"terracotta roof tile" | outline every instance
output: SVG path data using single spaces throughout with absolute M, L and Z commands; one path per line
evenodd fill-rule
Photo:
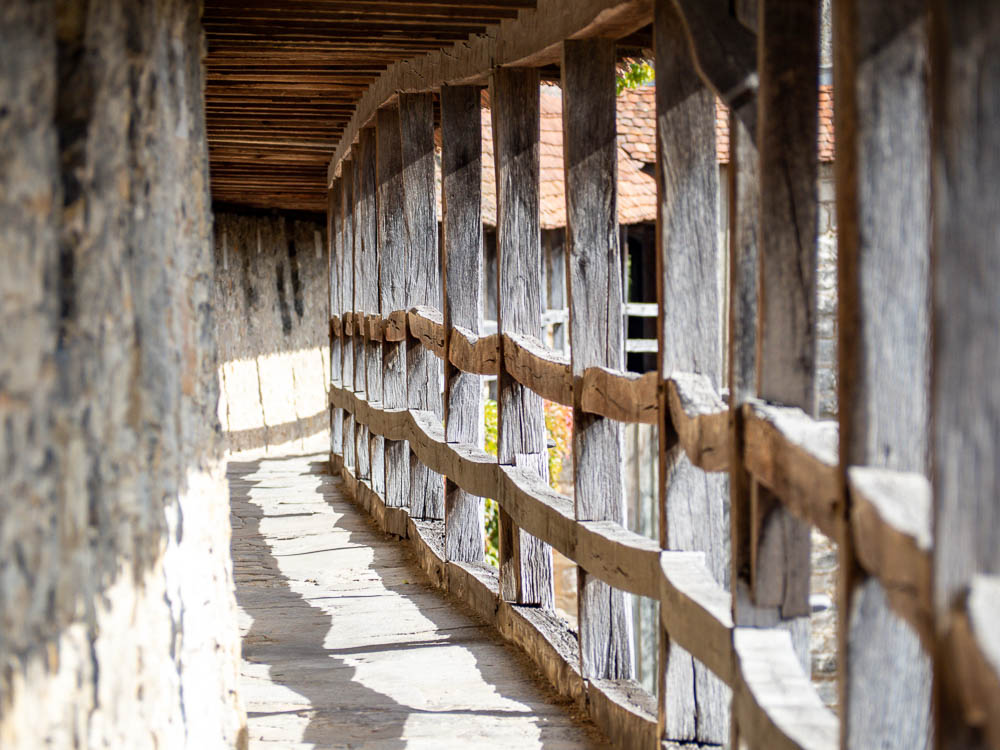
M 642 168 L 655 163 L 655 93 L 652 86 L 624 91 L 618 98 L 618 181 L 619 187 L 618 204 L 619 222 L 629 224 L 656 221 L 656 188 L 654 178 Z M 544 84 L 540 97 L 540 215 L 542 229 L 565 227 L 565 203 L 563 177 L 562 102 L 559 87 Z M 496 226 L 496 193 L 491 120 L 488 99 L 484 97 L 482 115 L 483 173 L 482 182 L 482 212 L 484 224 Z M 834 152 L 832 88 L 822 85 L 819 100 L 819 155 L 822 162 L 832 161 Z M 728 111 L 720 99 L 716 102 L 716 139 L 717 157 L 720 163 L 728 163 L 730 154 Z M 440 156 L 438 156 L 436 187 L 440 206 Z M 440 133 L 436 138 L 440 155 Z

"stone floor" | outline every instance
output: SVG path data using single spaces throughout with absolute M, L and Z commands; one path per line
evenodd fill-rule
M 234 458 L 229 463 L 233 531 L 232 546 L 243 643 L 241 688 L 247 710 L 251 748 L 437 748 L 464 747 L 569 749 L 607 746 L 597 730 L 550 690 L 524 657 L 443 594 L 433 589 L 408 557 L 406 547 L 374 530 L 360 511 L 340 493 L 340 480 L 328 476 L 323 455 Z

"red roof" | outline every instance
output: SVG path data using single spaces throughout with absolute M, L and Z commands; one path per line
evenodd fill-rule
M 635 89 L 625 90 L 618 98 L 618 127 L 619 139 L 623 147 L 632 158 L 643 163 L 655 164 L 655 87 L 643 86 Z M 833 100 L 832 86 L 824 85 L 819 88 L 819 127 L 818 138 L 819 158 L 822 163 L 834 161 Z M 716 99 L 716 138 L 717 158 L 720 163 L 729 163 L 730 153 L 728 110 L 722 101 Z
M 630 224 L 656 221 L 656 185 L 649 166 L 655 163 L 655 90 L 651 85 L 627 90 L 618 97 L 617 120 L 619 146 L 618 159 L 618 211 L 620 224 Z M 560 228 L 566 225 L 563 173 L 562 100 L 560 88 L 553 85 L 542 85 L 540 97 L 540 216 L 542 229 Z M 496 193 L 491 120 L 488 99 L 484 96 L 482 114 L 483 167 L 482 172 L 482 213 L 484 225 L 496 226 Z M 821 85 L 819 97 L 819 157 L 822 162 L 832 162 L 834 153 L 832 88 Z M 728 112 L 722 101 L 716 100 L 716 148 L 719 163 L 728 163 L 730 154 Z M 436 186 L 440 202 L 440 169 L 438 169 Z M 438 131 L 438 145 L 440 149 L 440 135 Z

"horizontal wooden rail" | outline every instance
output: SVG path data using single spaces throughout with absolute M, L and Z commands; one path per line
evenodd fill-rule
M 813 525 L 833 540 L 840 535 L 838 510 L 840 503 L 840 485 L 837 449 L 838 426 L 833 422 L 815 420 L 799 408 L 774 406 L 757 400 L 744 404 L 743 411 L 746 468 L 756 480 L 768 487 L 797 517 Z
M 996 627 L 1000 617 L 1000 576 L 977 575 L 973 580 L 964 598 L 953 612 L 947 638 L 948 657 L 954 665 L 954 674 L 960 683 L 956 686 L 948 686 L 957 694 L 967 722 L 972 726 L 981 728 L 994 748 L 1000 748 L 1000 670 L 1000 630 Z
M 763 746 L 814 748 L 835 746 L 837 721 L 823 705 L 807 677 L 803 674 L 786 633 L 755 629 L 742 639 L 748 643 L 741 655 L 732 645 L 741 643 L 733 626 L 731 597 L 714 579 L 700 552 L 662 551 L 657 543 L 610 521 L 579 521 L 574 518 L 572 500 L 558 493 L 531 469 L 502 465 L 478 446 L 446 442 L 440 421 L 432 412 L 402 409 L 385 409 L 333 384 L 331 388 L 331 405 L 351 411 L 358 423 L 389 440 L 406 440 L 420 461 L 473 495 L 494 498 L 522 529 L 545 542 L 588 572 L 614 587 L 660 601 L 662 622 L 673 639 L 735 690 L 746 690 L 745 702 L 766 714 L 751 721 Z M 405 508 L 387 508 L 371 497 L 366 505 L 386 530 L 405 536 L 409 518 Z M 806 711 L 805 724 L 788 715 L 789 706 Z M 788 685 L 792 685 L 794 701 L 789 705 L 783 697 Z
M 859 563 L 882 583 L 894 609 L 912 624 L 928 649 L 933 642 L 931 587 L 931 483 L 921 474 L 866 467 L 849 467 L 848 472 L 848 487 L 851 498 L 851 527 L 855 554 Z

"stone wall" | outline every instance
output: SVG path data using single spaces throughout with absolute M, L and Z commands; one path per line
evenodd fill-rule
M 239 648 L 229 554 L 228 493 L 223 471 L 212 289 L 213 265 L 202 93 L 200 4 L 188 0 L 57 2 L 40 0 L 6 0 L 0 4 L 0 673 L 0 748 L 225 748 L 246 745 L 245 721 L 236 694 Z
M 215 220 L 216 285 L 215 294 L 219 347 L 220 418 L 230 451 L 257 449 L 286 451 L 329 450 L 329 418 L 327 386 L 329 381 L 328 280 L 328 250 L 325 240 L 325 217 L 226 213 L 219 210 Z

